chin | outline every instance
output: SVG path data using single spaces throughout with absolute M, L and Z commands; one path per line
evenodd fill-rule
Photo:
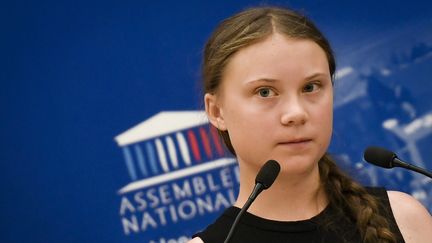
M 317 169 L 318 169 L 318 163 L 316 162 L 311 162 L 311 160 L 306 160 L 308 161 L 302 160 L 296 160 L 294 161 L 289 162 L 285 162 L 279 161 L 279 162 L 281 166 L 281 173 L 289 175 L 303 175 L 311 173 Z

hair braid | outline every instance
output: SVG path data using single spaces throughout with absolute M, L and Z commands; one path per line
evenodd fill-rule
M 354 181 L 338 168 L 331 158 L 327 154 L 320 160 L 320 172 L 321 180 L 328 195 L 330 203 L 336 206 L 335 208 L 339 209 L 341 214 L 344 214 L 351 221 L 356 222 L 360 234 L 364 243 L 387 243 L 396 242 L 395 237 L 391 231 L 388 223 L 385 217 L 380 214 L 378 199 L 368 193 L 361 185 Z

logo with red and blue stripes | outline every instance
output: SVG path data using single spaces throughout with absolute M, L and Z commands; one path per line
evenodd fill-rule
M 235 163 L 235 159 L 228 156 L 223 147 L 221 139 L 216 129 L 210 125 L 204 111 L 165 111 L 159 113 L 115 137 L 115 139 L 122 151 L 127 170 L 131 179 L 130 183 L 119 190 L 120 195 L 121 194 L 202 172 L 229 165 Z

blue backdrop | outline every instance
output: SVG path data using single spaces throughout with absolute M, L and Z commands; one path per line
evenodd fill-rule
M 235 161 L 220 150 L 219 143 L 203 118 L 199 71 L 203 44 L 219 21 L 247 7 L 263 3 L 262 1 L 42 1 L 14 1 L 1 4 L 0 13 L 1 39 L 0 103 L 2 118 L 0 122 L 0 161 L 1 181 L 0 214 L 0 242 L 183 242 L 193 233 L 212 221 L 234 198 L 237 182 Z M 294 0 L 290 1 L 268 1 L 264 3 L 288 6 L 304 12 L 313 19 L 333 43 L 338 63 L 335 102 L 335 132 L 330 150 L 343 166 L 365 184 L 379 185 L 411 193 L 432 212 L 432 180 L 398 169 L 386 170 L 369 166 L 362 161 L 363 150 L 369 145 L 380 145 L 396 151 L 401 158 L 432 170 L 432 79 L 432 4 L 428 1 L 352 1 Z

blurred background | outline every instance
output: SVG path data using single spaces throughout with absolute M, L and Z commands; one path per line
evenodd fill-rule
M 259 1 L 19 1 L 1 2 L 0 13 L 1 38 L 0 107 L 0 172 L 1 242 L 182 242 L 209 223 L 229 205 L 235 196 L 237 168 L 234 160 L 221 150 L 220 142 L 207 124 L 202 111 L 202 94 L 200 86 L 200 65 L 203 46 L 210 33 L 221 20 L 248 7 L 262 5 L 287 6 L 304 13 L 315 21 L 331 42 L 336 54 L 338 70 L 335 85 L 335 131 L 330 151 L 346 170 L 366 185 L 378 185 L 412 194 L 432 212 L 432 182 L 426 177 L 399 169 L 386 170 L 363 163 L 363 151 L 369 145 L 379 145 L 395 151 L 400 158 L 432 171 L 432 4 L 428 1 L 325 1 L 321 0 Z

